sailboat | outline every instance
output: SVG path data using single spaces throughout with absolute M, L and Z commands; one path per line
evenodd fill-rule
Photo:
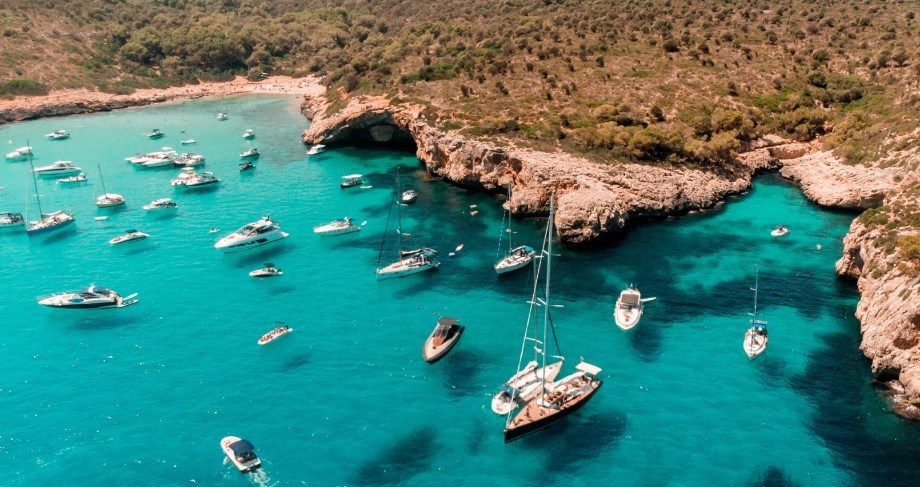
M 645 302 L 652 301 L 656 299 L 655 297 L 649 298 L 641 298 L 641 294 L 635 285 L 631 284 L 627 289 L 622 291 L 615 305 L 614 318 L 616 325 L 624 331 L 630 331 L 637 325 L 641 318 L 643 313 L 643 306 Z
M 382 280 L 406 276 L 438 268 L 441 262 L 432 259 L 426 252 L 419 252 L 404 256 L 402 249 L 401 206 L 398 202 L 399 188 L 399 173 L 397 167 L 397 184 L 393 202 L 396 203 L 398 214 L 398 222 L 396 231 L 399 251 L 397 255 L 399 260 L 381 268 L 380 264 L 386 239 L 386 232 L 382 242 L 376 270 L 376 280 Z
M 582 360 L 576 367 L 576 371 L 560 380 L 552 382 L 545 372 L 539 379 L 539 386 L 536 390 L 535 397 L 518 410 L 517 414 L 509 413 L 504 430 L 504 439 L 506 443 L 549 426 L 563 419 L 585 405 L 603 384 L 598 377 L 601 369 Z M 546 343 L 548 330 L 552 329 L 557 350 L 559 349 L 558 342 L 550 315 L 551 302 L 550 295 L 553 226 L 555 190 L 550 199 L 550 213 L 539 259 L 545 259 L 546 267 L 543 297 L 538 297 L 538 293 L 542 263 L 535 271 L 533 294 L 530 300 L 530 310 L 525 331 L 518 371 L 520 372 L 525 348 L 528 342 L 532 342 L 534 351 L 543 367 L 547 367 Z M 538 336 L 530 337 L 529 332 L 531 321 L 536 321 L 538 307 L 543 307 L 542 339 Z M 555 358 L 564 360 L 561 354 Z M 535 322 L 534 331 L 538 333 Z
M 746 331 L 743 344 L 744 350 L 748 357 L 752 360 L 765 351 L 768 342 L 767 321 L 761 320 L 757 320 L 757 307 L 759 280 L 759 269 L 755 264 L 755 285 L 752 289 L 754 292 L 754 304 L 753 313 L 751 313 L 750 328 Z
M 100 208 L 104 208 L 117 206 L 126 204 L 123 196 L 113 193 L 107 193 L 103 177 L 102 178 L 101 164 L 98 164 L 100 179 L 103 189 L 103 194 L 96 198 L 96 206 Z
M 43 212 L 41 205 L 40 197 L 32 161 L 31 152 L 28 156 L 36 196 L 37 204 L 39 211 L 39 220 L 35 221 L 30 221 L 26 229 L 27 236 L 34 236 L 51 233 L 65 228 L 74 223 L 74 218 L 73 213 L 67 213 L 61 210 L 55 211 L 47 214 Z
M 506 203 L 508 216 L 508 225 L 507 229 L 503 228 L 502 231 L 508 233 L 508 238 L 509 250 L 506 256 L 500 259 L 493 267 L 497 274 L 501 275 L 507 273 L 523 268 L 530 264 L 534 258 L 535 250 L 528 246 L 513 247 L 513 233 L 511 223 L 512 218 L 511 211 L 511 187 L 509 183 L 508 192 L 508 198 Z M 501 235 L 499 241 L 499 247 L 501 247 Z

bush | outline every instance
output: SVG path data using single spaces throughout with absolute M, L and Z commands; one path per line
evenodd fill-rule
M 30 96 L 45 95 L 49 93 L 48 87 L 36 81 L 24 79 L 14 79 L 0 85 L 0 96 L 6 96 L 10 95 L 15 96 Z
M 900 247 L 902 255 L 909 260 L 920 262 L 920 234 L 913 234 L 900 237 L 898 240 L 898 246 Z
M 680 51 L 680 47 L 678 41 L 672 38 L 668 38 L 670 39 L 665 40 L 663 44 L 663 48 L 665 51 L 671 53 Z

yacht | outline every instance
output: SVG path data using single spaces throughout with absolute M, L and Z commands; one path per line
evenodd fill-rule
M 644 303 L 655 300 L 657 298 L 641 298 L 641 293 L 632 283 L 628 288 L 622 291 L 615 305 L 614 318 L 616 325 L 624 331 L 630 331 L 638 324 L 642 316 Z
M 316 155 L 321 153 L 325 151 L 325 147 L 327 147 L 323 144 L 316 144 L 312 146 L 311 146 L 307 153 L 307 155 Z
M 32 148 L 29 146 L 25 146 L 16 149 L 6 154 L 6 159 L 13 160 L 17 160 L 24 159 L 31 155 L 32 155 Z
M 105 288 L 100 286 L 91 285 L 85 289 L 75 292 L 66 292 L 45 297 L 39 298 L 38 303 L 40 305 L 57 308 L 70 309 L 94 309 L 123 308 L 137 303 L 136 293 L 123 297 L 114 291 Z
M 776 237 L 782 237 L 787 235 L 791 232 L 790 231 L 786 226 L 780 224 L 772 231 L 771 232 L 771 236 Z
M 160 151 L 156 151 L 144 154 L 137 154 L 133 156 L 125 158 L 126 161 L 136 165 L 142 165 L 153 160 L 169 159 L 178 157 L 178 152 L 169 147 L 163 147 Z
M 535 397 L 540 389 L 544 380 L 551 383 L 559 373 L 563 364 L 563 359 L 540 368 L 536 360 L 532 360 L 521 370 L 514 375 L 500 387 L 498 392 L 493 397 L 491 407 L 494 413 L 504 415 L 525 404 Z
M 266 263 L 264 268 L 254 270 L 248 273 L 250 277 L 258 277 L 260 278 L 275 277 L 283 275 L 283 271 L 275 266 L 271 263 Z
M 61 140 L 69 138 L 71 134 L 65 130 L 55 130 L 55 131 L 46 135 L 46 137 L 52 140 Z
M 70 161 L 57 161 L 50 165 L 37 167 L 33 169 L 34 173 L 40 176 L 57 176 L 73 174 L 77 174 L 81 172 L 81 168 L 76 166 Z
M 411 204 L 415 202 L 419 194 L 414 190 L 408 190 L 403 192 L 401 196 L 401 200 L 403 204 Z
M 222 449 L 231 462 L 241 473 L 245 473 L 261 468 L 261 462 L 256 454 L 254 445 L 248 441 L 235 436 L 227 436 L 221 440 L 220 444 Z
M 223 121 L 228 119 L 228 117 L 226 113 L 221 112 L 219 113 L 218 113 L 216 118 L 220 121 Z
M 355 187 L 364 184 L 363 176 L 360 174 L 351 174 L 351 175 L 342 176 L 343 180 L 339 186 L 343 189 Z
M 14 228 L 26 225 L 25 224 L 25 219 L 21 213 L 7 212 L 0 212 L 0 230 Z
M 458 318 L 440 317 L 435 327 L 423 345 L 422 354 L 423 358 L 427 363 L 432 364 L 438 361 L 448 354 L 457 343 L 461 337 L 466 327 L 458 324 Z
M 113 238 L 109 240 L 109 244 L 114 245 L 126 243 L 145 239 L 149 237 L 149 235 L 143 232 L 141 232 L 135 229 L 128 229 L 126 233 Z
M 107 192 L 101 170 L 101 164 L 99 164 L 99 175 L 103 190 L 103 194 L 96 198 L 96 207 L 102 208 L 118 206 L 125 204 L 125 199 L 122 195 Z
M 197 188 L 211 186 L 219 183 L 220 179 L 215 176 L 212 172 L 208 171 L 198 174 L 191 167 L 184 167 L 177 178 L 170 181 L 170 185 L 178 187 Z
M 326 224 L 318 226 L 313 229 L 314 233 L 323 236 L 330 236 L 341 235 L 356 232 L 361 230 L 361 226 L 355 225 L 349 217 L 346 217 L 342 220 L 336 220 Z
M 182 153 L 179 157 L 172 160 L 172 164 L 177 167 L 192 167 L 200 165 L 204 163 L 205 159 L 203 155 L 192 153 Z
M 255 136 L 255 131 L 252 129 L 246 129 L 242 136 L 245 139 L 253 139 Z
M 158 156 L 147 157 L 142 161 L 135 164 L 140 167 L 149 168 L 166 167 L 170 167 L 175 165 L 175 159 L 172 157 L 164 155 L 156 155 Z
M 166 135 L 158 129 L 153 129 L 153 130 L 145 134 L 145 136 L 151 139 L 156 139 L 161 138 Z
M 239 157 L 242 158 L 253 158 L 251 159 L 259 158 L 261 154 L 257 148 L 251 148 L 249 149 L 244 151 L 240 153 Z
M 257 247 L 281 240 L 289 236 L 288 233 L 281 231 L 279 224 L 271 220 L 269 216 L 266 216 L 261 219 L 243 226 L 234 232 L 222 238 L 215 243 L 214 247 L 221 250 L 226 253 L 236 252 Z
M 28 236 L 35 236 L 49 233 L 66 228 L 75 222 L 73 213 L 67 213 L 61 210 L 50 213 L 41 213 L 41 219 L 36 221 L 30 221 L 26 231 Z
M 258 345 L 264 345 L 273 341 L 276 339 L 293 331 L 293 329 L 281 322 L 274 323 L 281 326 L 278 326 L 262 336 L 258 341 Z
M 63 184 L 75 184 L 85 182 L 87 179 L 84 172 L 79 174 L 65 178 L 58 179 L 56 183 Z
M 174 210 L 178 208 L 178 205 L 170 198 L 162 198 L 153 200 L 151 203 L 143 206 L 143 210 L 149 211 L 170 210 Z

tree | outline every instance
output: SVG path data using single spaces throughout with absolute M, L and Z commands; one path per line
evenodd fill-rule
M 678 41 L 672 38 L 668 38 L 670 39 L 665 40 L 663 44 L 663 49 L 667 52 L 673 53 L 674 52 L 679 52 L 680 48 Z

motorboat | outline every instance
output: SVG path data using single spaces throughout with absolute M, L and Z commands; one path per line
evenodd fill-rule
M 408 190 L 403 192 L 401 196 L 401 202 L 404 204 L 411 204 L 415 202 L 419 194 L 414 190 Z
M 744 337 L 743 348 L 747 356 L 752 360 L 765 351 L 768 343 L 767 321 L 757 319 L 758 294 L 759 284 L 759 266 L 755 266 L 755 286 L 751 289 L 754 293 L 754 300 L 753 313 L 751 313 L 750 327 L 747 330 Z
M 156 151 L 144 154 L 137 154 L 133 156 L 125 158 L 125 160 L 135 165 L 150 167 L 156 167 L 162 165 L 166 165 L 162 160 L 169 160 L 178 157 L 178 152 L 169 147 L 162 147 L 161 151 Z M 146 164 L 151 162 L 154 164 Z
M 222 449 L 231 462 L 241 473 L 245 473 L 261 468 L 261 462 L 255 453 L 255 448 L 253 444 L 247 440 L 234 436 L 227 436 L 222 439 L 220 443 Z
M 17 160 L 24 159 L 31 155 L 32 155 L 32 148 L 29 146 L 25 146 L 16 149 L 10 152 L 5 155 L 6 159 L 11 160 Z
M 293 331 L 293 329 L 281 322 L 276 322 L 275 325 L 281 325 L 276 327 L 267 333 L 262 336 L 258 341 L 258 345 L 265 345 L 273 341 L 278 338 L 287 334 Z
M 215 176 L 212 172 L 208 171 L 198 174 L 190 167 L 184 167 L 177 178 L 171 180 L 170 185 L 178 187 L 193 188 L 199 188 L 214 185 L 219 183 L 220 179 Z
M 147 158 L 141 162 L 136 164 L 137 166 L 146 168 L 171 167 L 175 165 L 175 159 L 171 157 L 162 155 Z
M 152 201 L 148 204 L 143 206 L 143 210 L 150 211 L 170 210 L 174 210 L 178 208 L 178 205 L 170 198 L 160 198 Z
M 228 119 L 228 117 L 226 113 L 221 112 L 219 113 L 218 113 L 216 118 L 220 121 L 223 121 Z
M 307 155 L 316 155 L 321 153 L 325 151 L 325 147 L 327 147 L 323 144 L 314 144 L 316 145 L 311 146 L 309 150 L 307 151 Z
M 194 139 L 187 139 L 180 141 L 181 146 L 182 145 L 193 145 L 197 143 L 198 142 Z
M 493 412 L 500 415 L 505 415 L 534 398 L 540 392 L 544 379 L 548 383 L 552 382 L 560 371 L 563 364 L 561 360 L 539 368 L 537 360 L 532 360 L 521 370 L 514 375 L 500 387 L 498 392 L 493 396 L 491 407 Z
M 154 129 L 149 132 L 145 134 L 145 136 L 151 139 L 157 139 L 161 138 L 166 135 L 158 129 Z
M 333 236 L 346 234 L 356 232 L 361 230 L 361 226 L 355 225 L 350 218 L 346 216 L 343 220 L 335 220 L 326 224 L 314 227 L 314 233 L 323 236 Z
M 0 230 L 9 229 L 20 227 L 25 225 L 25 219 L 21 213 L 7 212 L 0 212 Z
M 117 292 L 92 284 L 85 289 L 75 292 L 65 292 L 44 297 L 40 297 L 38 301 L 38 305 L 64 309 L 99 309 L 122 308 L 136 304 L 139 300 L 135 299 L 138 293 L 134 293 L 124 297 L 120 296 Z
M 245 139 L 253 139 L 255 136 L 255 131 L 252 129 L 246 129 L 243 134 L 242 137 Z
M 493 266 L 496 273 L 500 275 L 524 268 L 532 262 L 535 254 L 535 250 L 528 246 L 519 246 L 509 250 L 509 253 L 495 264 Z
M 240 172 L 244 172 L 250 170 L 256 169 L 255 165 L 251 160 L 247 160 L 242 163 L 239 164 L 239 170 Z
M 149 237 L 149 235 L 143 232 L 141 232 L 135 229 L 129 229 L 123 234 L 113 238 L 109 240 L 109 244 L 114 245 L 137 241 L 145 239 Z
M 771 232 L 771 236 L 776 237 L 782 237 L 788 235 L 791 231 L 786 227 L 782 225 L 777 225 L 777 227 L 772 231 Z
M 202 164 L 206 161 L 203 155 L 192 153 L 183 153 L 177 158 L 171 160 L 172 165 L 176 167 L 194 167 Z
M 70 161 L 56 161 L 50 165 L 37 167 L 33 169 L 33 172 L 38 175 L 43 177 L 60 176 L 80 173 L 82 169 L 76 166 Z
M 239 157 L 242 158 L 249 158 L 254 159 L 259 158 L 261 154 L 257 148 L 250 148 L 240 153 Z
M 234 232 L 220 239 L 215 243 L 214 247 L 228 253 L 250 249 L 275 242 L 279 241 L 289 236 L 288 233 L 281 231 L 279 224 L 271 220 L 269 216 L 266 216 L 261 219 L 245 225 Z
M 655 298 L 641 298 L 641 294 L 635 285 L 631 284 L 628 288 L 622 291 L 616 303 L 614 313 L 614 319 L 617 326 L 625 331 L 631 331 L 639 322 L 643 313 L 643 303 L 657 299 Z
M 254 270 L 248 273 L 250 277 L 258 277 L 260 278 L 275 277 L 283 275 L 282 270 L 276 267 L 271 263 L 266 263 L 264 268 Z
M 36 236 L 51 233 L 55 231 L 61 230 L 69 226 L 75 222 L 73 213 L 67 213 L 61 210 L 50 213 L 41 213 L 41 219 L 36 221 L 30 221 L 27 227 L 26 232 L 28 236 Z
M 97 198 L 95 203 L 97 207 L 102 208 L 118 206 L 125 204 L 125 199 L 122 195 L 107 192 L 101 169 L 101 164 L 99 164 L 99 175 L 103 190 L 103 194 L 98 197 Z
M 342 176 L 343 180 L 340 185 L 342 189 L 350 188 L 359 186 L 365 183 L 361 174 L 352 174 L 350 175 Z
M 65 178 L 58 179 L 56 183 L 63 184 L 75 184 L 85 182 L 87 179 L 85 173 L 79 173 L 79 174 Z
M 427 247 L 416 248 L 418 249 L 404 250 L 400 250 L 400 257 L 408 257 L 418 255 L 422 255 L 429 258 L 433 257 L 438 254 L 437 250 Z
M 52 132 L 45 135 L 51 140 L 61 140 L 69 138 L 70 136 L 69 132 L 65 130 L 56 130 Z
M 432 364 L 438 361 L 448 354 L 457 343 L 461 337 L 466 328 L 458 323 L 458 318 L 440 317 L 435 327 L 423 345 L 422 354 L 423 358 L 427 363 Z

